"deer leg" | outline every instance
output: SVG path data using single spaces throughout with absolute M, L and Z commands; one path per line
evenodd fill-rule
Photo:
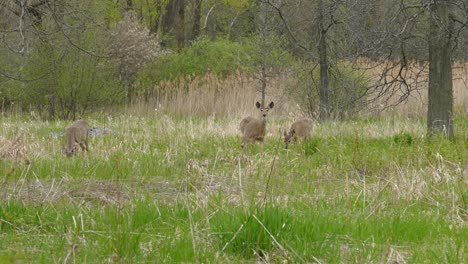
M 248 141 L 244 138 L 243 137 L 242 150 L 242 156 L 246 154 L 245 153 L 247 148 Z
M 81 143 L 79 143 L 79 144 L 83 153 L 84 152 L 86 151 L 86 147 L 85 144 Z

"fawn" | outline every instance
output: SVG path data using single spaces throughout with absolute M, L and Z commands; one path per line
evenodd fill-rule
M 274 107 L 274 103 L 272 102 L 265 107 L 261 106 L 260 102 L 256 102 L 256 107 L 260 110 L 261 116 L 261 120 L 253 117 L 247 117 L 242 120 L 240 124 L 240 129 L 242 134 L 243 140 L 242 147 L 244 155 L 249 142 L 261 141 L 263 149 L 263 140 L 265 136 L 266 132 L 266 126 L 268 111 Z
M 89 151 L 88 146 L 88 133 L 89 127 L 88 123 L 82 120 L 78 120 L 70 126 L 65 130 L 65 134 L 67 142 L 66 144 L 65 153 L 67 157 L 73 156 L 77 154 L 76 144 L 79 144 L 82 150 L 87 152 Z
M 301 120 L 300 120 L 293 123 L 288 134 L 285 130 L 284 133 L 284 137 L 285 147 L 287 150 L 290 143 L 291 145 L 292 141 L 297 142 L 297 136 L 302 137 L 306 139 L 311 136 L 312 128 L 312 120 L 306 118 Z

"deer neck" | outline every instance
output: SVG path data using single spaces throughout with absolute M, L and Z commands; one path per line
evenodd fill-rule
M 261 127 L 262 135 L 265 135 L 266 130 L 267 118 L 265 117 L 262 118 Z
M 71 151 L 72 147 L 73 148 L 76 141 L 76 136 L 74 132 L 75 131 L 67 131 L 66 135 L 67 139 L 67 146 L 70 151 Z

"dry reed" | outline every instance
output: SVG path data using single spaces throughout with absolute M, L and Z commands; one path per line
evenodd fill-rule
M 165 81 L 146 91 L 131 107 L 130 112 L 139 115 L 143 115 L 159 113 L 170 114 L 177 116 L 204 117 L 221 117 L 238 120 L 256 112 L 254 104 L 261 98 L 259 79 L 254 75 L 238 72 L 225 78 L 210 74 L 202 77 L 190 76 L 183 77 L 173 81 Z M 428 69 L 427 65 L 418 63 L 411 63 L 405 70 L 404 75 L 412 91 L 408 94 L 406 89 L 396 89 L 390 97 L 384 100 L 378 100 L 368 107 L 376 110 L 379 115 L 407 117 L 416 116 L 425 116 L 427 105 L 427 87 Z M 293 83 L 290 76 L 285 74 L 269 78 L 267 88 L 267 101 L 274 101 L 277 108 L 271 114 L 272 116 L 291 117 L 296 117 L 304 115 L 299 106 L 289 95 L 289 86 Z M 456 63 L 454 67 L 453 74 L 454 106 L 455 114 L 468 114 L 468 64 Z M 367 61 L 360 61 L 357 65 L 360 69 L 365 69 L 372 79 L 377 80 L 381 74 L 383 65 Z M 398 65 L 393 65 L 395 68 L 387 73 L 389 79 L 397 75 Z M 384 107 L 385 105 L 395 105 L 391 107 Z M 404 98 L 400 104 L 395 104 Z

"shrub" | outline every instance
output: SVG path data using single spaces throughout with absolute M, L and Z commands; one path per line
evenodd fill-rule
M 130 101 L 133 96 L 132 83 L 134 82 L 137 74 L 144 66 L 148 62 L 157 56 L 161 56 L 164 52 L 155 36 L 150 34 L 150 30 L 139 23 L 137 15 L 131 11 L 127 11 L 120 22 L 118 22 L 111 35 L 110 40 L 110 54 L 117 62 L 118 66 L 119 78 L 127 87 L 128 91 L 127 96 Z
M 412 145 L 413 141 L 414 141 L 412 135 L 407 132 L 401 132 L 393 137 L 393 141 L 398 145 Z
M 348 116 L 353 116 L 363 109 L 366 99 L 366 93 L 369 86 L 370 77 L 364 71 L 356 69 L 346 63 L 342 63 L 331 66 L 329 74 L 329 93 L 330 115 L 332 117 L 342 119 Z M 319 110 L 320 101 L 319 100 L 320 71 L 319 67 L 314 67 L 309 63 L 301 63 L 296 66 L 296 78 L 294 78 L 288 90 L 289 93 L 302 109 L 310 115 L 315 115 Z M 308 70 L 302 70 L 305 69 L 313 69 L 312 72 Z
M 121 102 L 125 95 L 123 88 L 116 76 L 116 66 L 103 58 L 91 55 L 71 47 L 59 49 L 47 44 L 37 46 L 25 68 L 24 74 L 35 80 L 16 87 L 14 94 L 15 98 L 22 106 L 23 110 L 37 110 L 43 117 L 73 119 L 89 110 L 94 109 Z
M 169 53 L 158 58 L 147 64 L 139 75 L 138 79 L 141 86 L 149 86 L 157 84 L 163 80 L 173 80 L 183 76 L 191 75 L 200 76 L 204 75 L 209 72 L 219 75 L 226 75 L 235 71 L 240 68 L 246 69 L 245 65 L 250 65 L 252 47 L 248 45 L 238 43 L 223 39 L 212 41 L 205 38 L 201 38 L 194 42 L 191 47 L 186 48 L 177 53 Z

